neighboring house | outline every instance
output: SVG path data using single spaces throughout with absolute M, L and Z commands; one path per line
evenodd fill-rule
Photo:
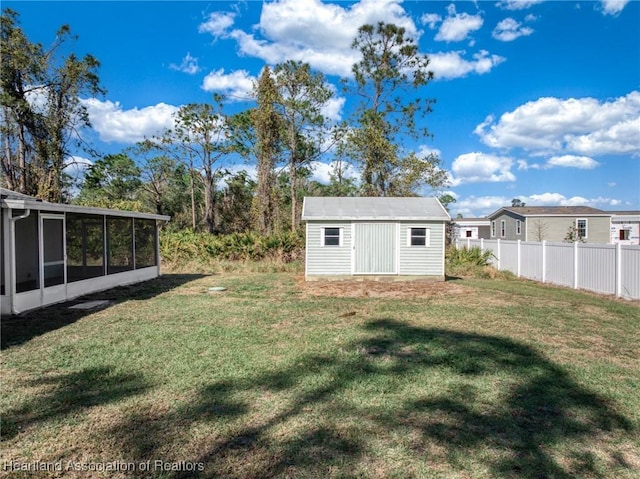
M 640 245 L 640 211 L 608 211 L 607 213 L 612 214 L 611 218 L 610 233 L 611 233 L 610 242 L 614 244 L 633 245 Z
M 464 239 L 468 238 L 473 239 L 490 239 L 490 220 L 487 218 L 460 218 L 452 220 L 454 235 L 454 239 Z
M 554 206 L 550 207 L 504 207 L 489 215 L 491 239 L 563 242 L 571 228 L 575 228 L 576 235 L 585 243 L 610 243 L 610 226 L 612 214 L 594 208 L 582 206 L 569 207 L 561 206 Z
M 305 275 L 307 280 L 328 277 L 337 279 L 357 276 L 380 277 L 420 277 L 444 280 L 445 225 L 451 219 L 437 198 L 339 197 L 304 197 L 302 219 L 306 224 L 306 244 Z
M 150 279 L 159 276 L 158 230 L 157 222 L 170 220 L 166 216 L 51 203 L 0 188 L 1 286 L 0 290 L 2 315 L 16 314 L 50 304 L 64 301 L 97 291 Z

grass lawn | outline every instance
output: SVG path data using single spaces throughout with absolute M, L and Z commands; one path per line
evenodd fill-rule
M 59 306 L 2 321 L 2 444 L 0 475 L 15 477 L 153 477 L 262 478 L 266 477 L 405 478 L 627 478 L 640 477 L 640 304 L 515 280 L 457 279 L 435 284 L 376 285 L 369 290 L 356 283 L 306 283 L 293 273 L 230 273 L 211 275 L 170 274 L 144 284 L 93 295 L 91 299 L 112 299 L 109 308 L 80 313 Z M 209 292 L 212 286 L 226 286 L 225 292 Z

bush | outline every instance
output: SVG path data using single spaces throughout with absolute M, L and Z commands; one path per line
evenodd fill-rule
M 209 264 L 213 261 L 258 261 L 263 260 L 278 261 L 286 263 L 296 261 L 304 257 L 304 234 L 300 232 L 281 232 L 266 236 L 260 235 L 254 232 L 234 233 L 226 235 L 214 235 L 206 233 L 198 233 L 188 230 L 176 231 L 178 232 L 163 231 L 160 236 L 160 253 L 163 261 L 174 264 L 188 262 L 200 262 L 204 264 Z
M 482 249 L 476 246 L 469 248 L 465 247 L 459 248 L 452 246 L 447 251 L 446 255 L 447 263 L 451 266 L 461 266 L 465 265 L 474 266 L 489 266 L 491 259 L 495 257 L 490 250 L 483 251 Z

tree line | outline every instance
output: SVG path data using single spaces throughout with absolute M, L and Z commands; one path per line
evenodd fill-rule
M 337 92 L 320 72 L 315 71 L 306 63 L 292 60 L 263 68 L 253 87 L 252 107 L 229 114 L 225 96 L 214 95 L 211 102 L 182 105 L 173 117 L 173 127 L 116 154 L 101 155 L 86 141 L 84 132 L 92 126 L 81 98 L 105 95 L 98 76 L 99 61 L 91 55 L 62 54 L 63 46 L 75 40 L 68 25 L 62 26 L 49 49 L 29 41 L 20 27 L 17 12 L 7 9 L 2 11 L 1 54 L 3 61 L 0 98 L 3 145 L 0 182 L 7 188 L 50 201 L 148 211 L 172 216 L 171 228 L 220 233 L 250 231 L 266 234 L 299 227 L 302 196 L 409 196 L 426 186 L 436 193 L 446 186 L 447 175 L 436 154 L 421 155 L 405 146 L 409 141 L 432 137 L 420 120 L 431 111 L 435 100 L 425 98 L 419 93 L 433 79 L 428 57 L 419 53 L 417 45 L 401 26 L 382 23 L 361 26 L 351 46 L 362 58 L 352 66 L 352 77 L 341 80 L 343 93 L 358 100 L 349 119 L 337 124 L 324 111 Z M 78 186 L 67 172 L 74 151 L 84 151 L 92 160 Z M 333 166 L 328 185 L 312 180 L 314 162 L 321 160 Z M 347 173 L 349 168 L 360 173 L 359 181 Z M 443 195 L 445 202 L 454 200 L 450 195 Z

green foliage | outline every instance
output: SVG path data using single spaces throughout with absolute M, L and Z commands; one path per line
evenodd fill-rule
M 452 246 L 446 251 L 446 259 L 448 264 L 452 266 L 470 265 L 475 266 L 489 266 L 491 259 L 495 257 L 490 250 L 483 251 L 482 249 L 476 246 L 470 248 L 464 247 L 460 248 L 456 248 Z
M 183 231 L 172 232 L 162 231 L 160 238 L 160 252 L 163 260 L 172 263 L 178 263 L 184 261 L 194 261 L 206 263 L 216 260 L 247 261 L 255 261 L 265 259 L 278 259 L 288 263 L 297 260 L 304 256 L 304 235 L 300 232 L 294 232 L 284 231 L 269 235 L 261 235 L 255 232 L 234 233 L 225 235 L 214 235 L 183 230 Z

